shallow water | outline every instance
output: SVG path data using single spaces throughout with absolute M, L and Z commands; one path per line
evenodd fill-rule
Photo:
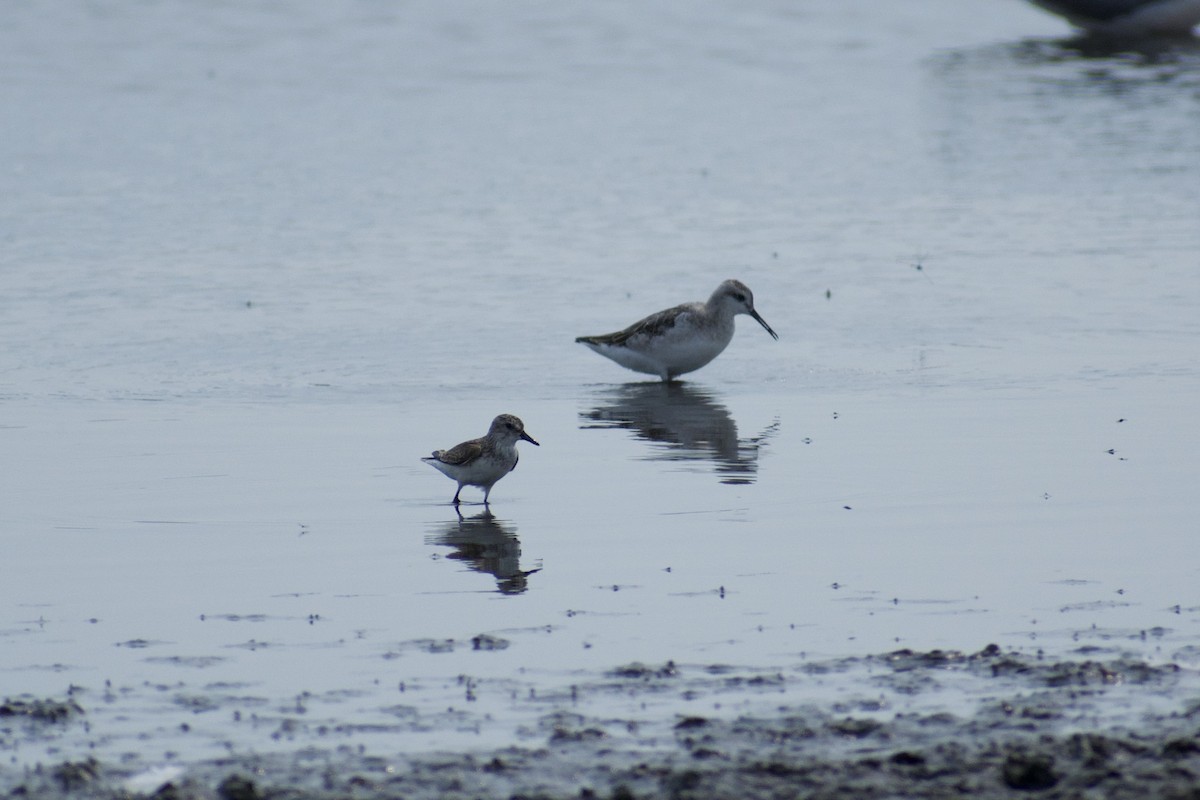
M 1068 657 L 1082 646 L 1194 667 L 1200 630 L 1194 477 L 1200 473 L 1200 436 L 1192 419 L 1200 394 L 1200 53 L 1192 41 L 1151 52 L 1099 52 L 1062 38 L 1061 23 L 1016 2 L 943 2 L 916 8 L 767 3 L 733 14 L 725 4 L 481 5 L 414 3 L 395 10 L 321 3 L 290 13 L 174 2 L 120 11 L 70 3 L 13 10 L 0 25 L 0 102 L 15 112 L 0 132 L 4 192 L 0 192 L 0 437 L 5 489 L 0 518 L 0 695 L 79 696 L 90 729 L 5 748 L 16 765 L 83 752 L 171 760 L 288 747 L 300 718 L 344 730 L 345 741 L 412 750 L 505 743 L 546 710 L 571 705 L 571 688 L 630 662 L 790 674 L 804 663 L 896 649 L 1001 647 Z M 780 342 L 745 319 L 727 353 L 679 387 L 647 383 L 571 342 L 683 300 L 700 299 L 731 275 L 746 281 Z M 417 457 L 481 433 L 499 411 L 519 414 L 542 447 L 523 446 L 520 468 L 495 487 L 492 508 L 447 506 L 454 487 Z M 855 671 L 765 694 L 764 707 L 875 691 Z M 666 696 L 648 717 L 755 706 L 702 692 Z

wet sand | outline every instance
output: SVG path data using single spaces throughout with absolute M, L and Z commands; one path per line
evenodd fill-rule
M 883 700 L 778 707 L 777 713 L 727 718 L 676 715 L 647 724 L 645 719 L 589 717 L 571 712 L 569 704 L 543 716 L 518 746 L 415 755 L 369 751 L 352 745 L 322 746 L 318 739 L 291 751 L 208 760 L 185 767 L 75 760 L 0 772 L 0 791 L 13 798 L 137 797 L 251 800 L 258 798 L 548 798 L 1009 797 L 1017 790 L 1043 797 L 1193 797 L 1200 774 L 1200 688 L 1193 670 L 1123 658 L 1056 660 L 1007 653 L 993 645 L 974 653 L 900 650 L 878 656 L 808 664 L 803 671 L 811 675 L 867 670 L 878 687 L 929 699 L 930 710 L 945 687 L 966 681 L 979 696 L 973 712 L 962 714 L 933 710 L 897 713 Z M 708 691 L 717 682 L 736 693 L 766 692 L 787 679 L 781 674 L 741 674 L 726 667 L 685 668 L 671 663 L 659 665 L 626 664 L 577 687 L 578 694 L 640 696 Z M 47 735 L 47 728 L 87 726 L 86 702 L 9 698 L 0 709 L 0 725 L 7 748 Z

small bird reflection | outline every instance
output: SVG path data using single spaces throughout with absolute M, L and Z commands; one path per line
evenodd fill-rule
M 527 577 L 541 570 L 520 570 L 520 543 L 517 535 L 485 509 L 481 514 L 465 518 L 459 511 L 457 521 L 439 524 L 436 532 L 426 537 L 426 543 L 455 548 L 445 557 L 461 561 L 473 570 L 493 575 L 496 579 L 498 591 L 504 594 L 519 594 L 527 591 Z
M 749 484 L 755 480 L 759 450 L 776 431 L 779 423 L 775 421 L 754 438 L 739 438 L 736 423 L 727 410 L 712 394 L 685 383 L 644 383 L 625 384 L 602 392 L 601 403 L 589 411 L 581 412 L 582 428 L 613 428 L 631 430 L 637 438 L 664 446 L 655 450 L 651 458 L 667 461 L 712 461 L 724 484 Z
M 1157 86 L 1176 80 L 1189 80 L 1195 73 L 1196 56 L 1200 53 L 1200 41 L 1194 38 L 1160 37 L 1134 37 L 1130 38 L 1099 36 L 1087 32 L 1058 39 L 1028 39 L 1012 45 L 1011 52 L 1017 61 L 1036 65 L 1066 63 L 1078 61 L 1108 61 L 1120 59 L 1114 66 L 1122 69 L 1105 68 L 1087 72 L 1085 76 L 1091 84 L 1115 83 L 1119 86 L 1133 87 L 1142 82 Z M 1144 77 L 1144 81 L 1139 81 L 1135 68 L 1152 68 Z

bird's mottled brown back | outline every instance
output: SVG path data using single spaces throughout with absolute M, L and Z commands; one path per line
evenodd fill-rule
M 454 465 L 465 465 L 473 461 L 482 454 L 483 448 L 478 439 L 458 444 L 449 450 L 442 450 L 436 451 L 432 454 L 433 458 L 444 463 Z
M 681 305 L 655 313 L 641 320 L 618 332 L 603 335 L 579 337 L 575 341 L 600 345 L 623 345 L 632 338 L 641 335 L 656 336 L 674 327 L 679 315 L 691 309 L 692 304 L 681 304 Z

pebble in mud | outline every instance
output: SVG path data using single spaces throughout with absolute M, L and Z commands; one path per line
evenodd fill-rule
M 1053 757 L 1038 754 L 1012 753 L 1007 758 L 1002 768 L 1002 775 L 1005 784 L 1011 788 L 1021 790 L 1042 790 L 1051 788 L 1058 783 L 1058 778 L 1053 769 L 1054 761 Z
M 219 784 L 217 793 L 221 800 L 259 800 L 260 796 L 254 782 L 238 774 L 232 774 Z
M 7 698 L 0 705 L 0 717 L 23 718 L 31 721 L 52 723 L 64 721 L 75 716 L 83 714 L 83 709 L 73 700 L 61 701 L 50 699 L 42 699 L 26 697 Z

